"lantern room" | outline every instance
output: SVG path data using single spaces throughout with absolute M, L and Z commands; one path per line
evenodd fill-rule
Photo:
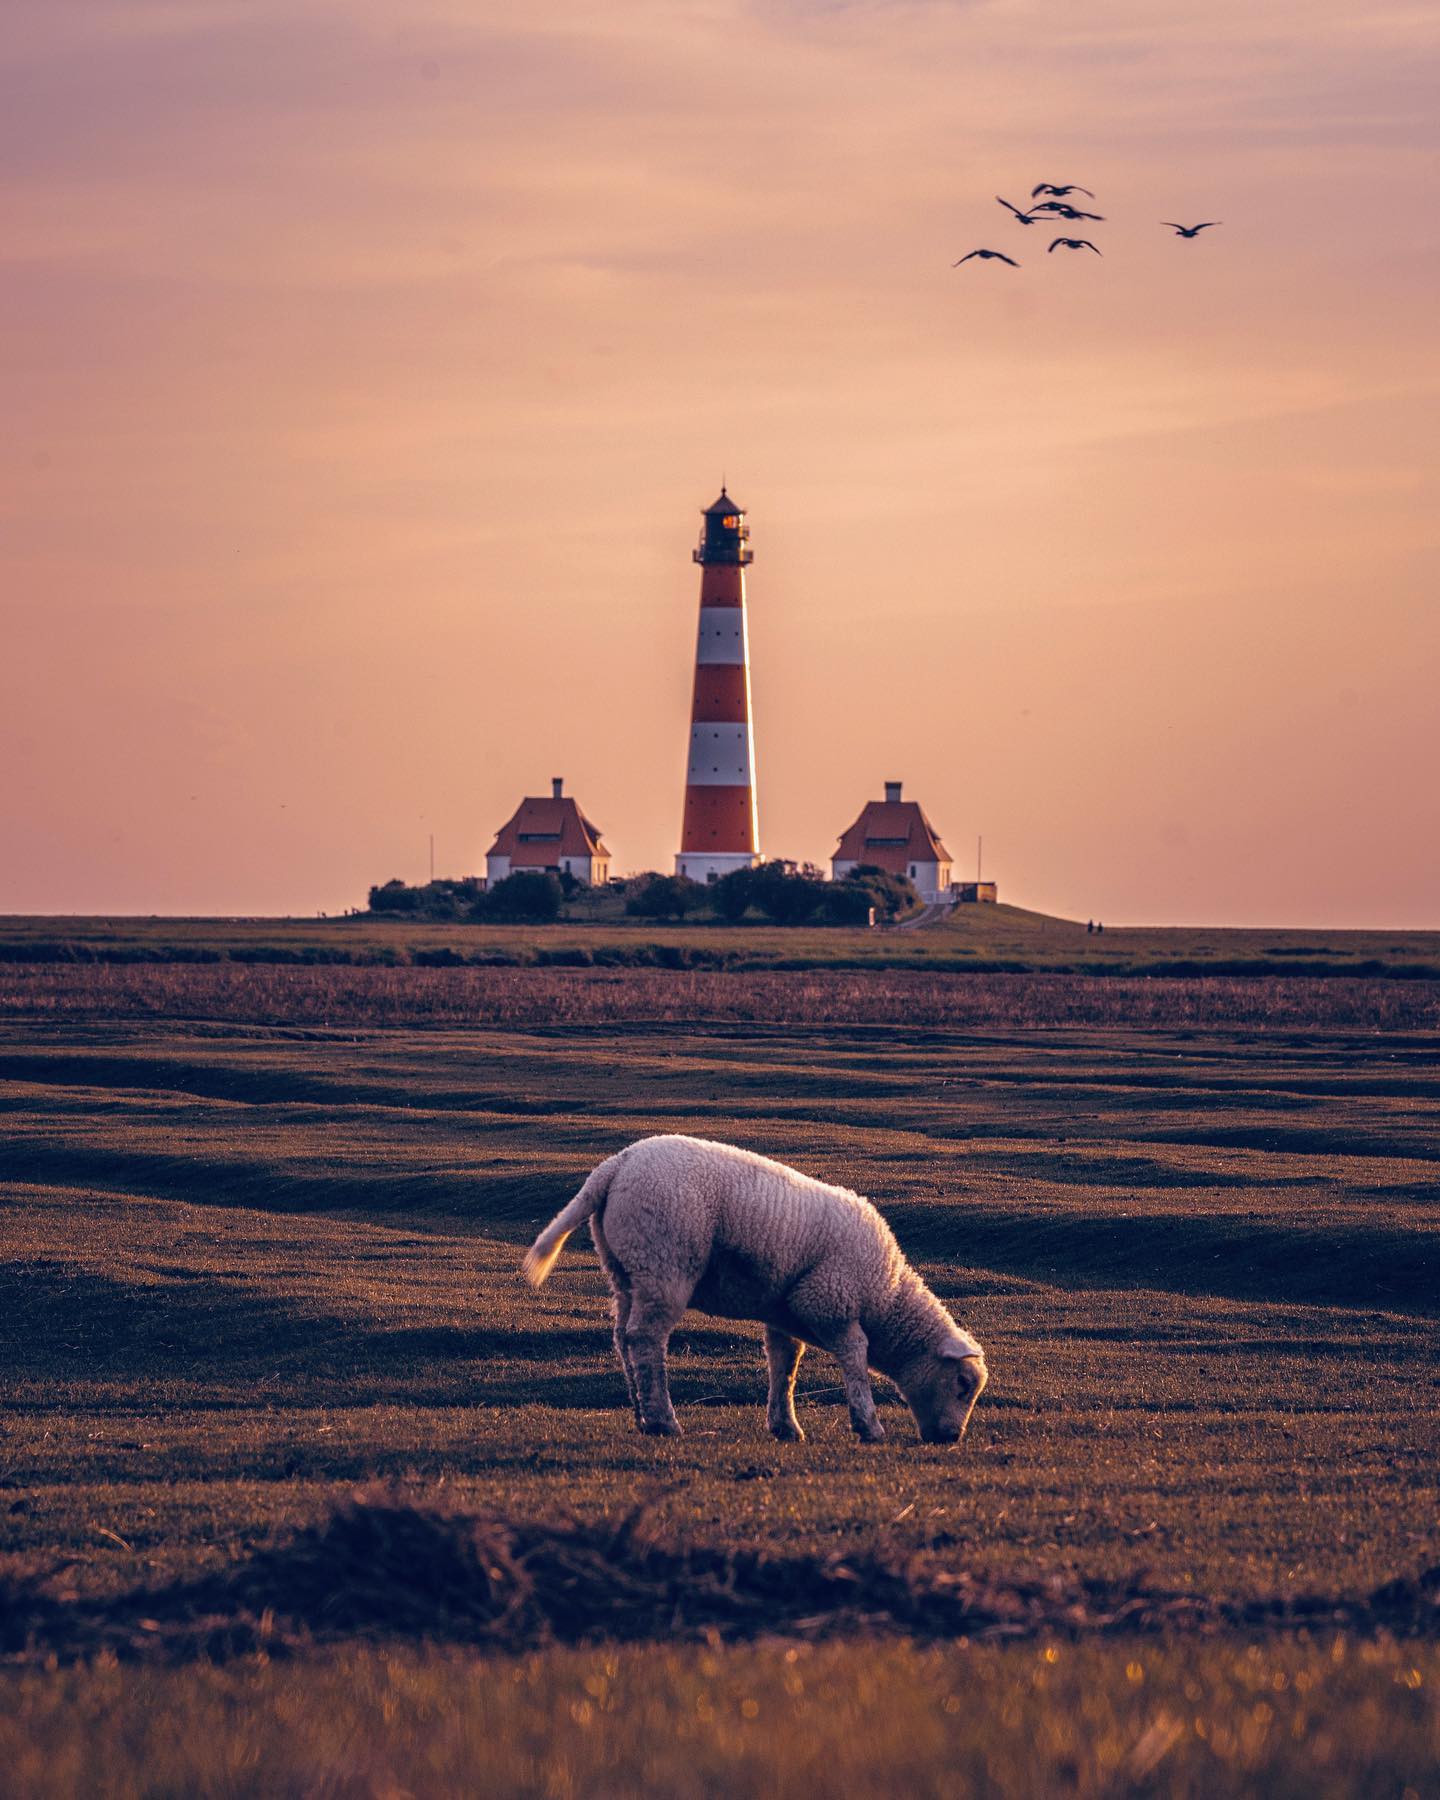
M 753 553 L 747 547 L 749 532 L 744 511 L 728 494 L 722 485 L 721 496 L 704 511 L 704 524 L 700 543 L 693 555 L 694 561 L 703 565 L 726 564 L 745 566 L 753 562 Z

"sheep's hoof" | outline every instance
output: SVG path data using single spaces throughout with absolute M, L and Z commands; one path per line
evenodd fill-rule
M 857 1425 L 855 1429 L 857 1438 L 863 1443 L 870 1444 L 882 1442 L 886 1435 L 884 1427 L 876 1421 L 866 1425 Z
M 640 1429 L 644 1435 L 662 1437 L 681 1437 L 682 1429 L 677 1419 L 657 1421 L 640 1420 Z
M 806 1438 L 803 1430 L 797 1422 L 786 1421 L 779 1423 L 769 1423 L 769 1430 L 776 1440 L 782 1442 L 802 1442 Z

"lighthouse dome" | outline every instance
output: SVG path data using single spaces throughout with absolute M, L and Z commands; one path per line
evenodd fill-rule
M 706 515 L 721 514 L 743 514 L 745 510 L 740 504 L 734 501 L 723 487 L 720 496 L 708 507 L 704 511 Z

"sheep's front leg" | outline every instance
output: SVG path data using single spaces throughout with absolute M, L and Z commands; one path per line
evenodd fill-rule
M 872 1443 L 884 1440 L 885 1431 L 877 1416 L 868 1370 L 868 1341 L 858 1322 L 853 1322 L 830 1347 L 840 1367 L 852 1427 L 862 1442 Z
M 669 1339 L 680 1315 L 632 1294 L 631 1310 L 624 1331 L 624 1341 L 635 1386 L 637 1421 L 642 1431 L 650 1435 L 680 1436 L 682 1432 L 669 1395 L 666 1363 Z
M 769 1378 L 767 1421 L 770 1432 L 780 1441 L 803 1441 L 804 1435 L 794 1411 L 794 1395 L 798 1368 L 806 1346 L 801 1341 L 771 1326 L 765 1327 L 765 1347 Z

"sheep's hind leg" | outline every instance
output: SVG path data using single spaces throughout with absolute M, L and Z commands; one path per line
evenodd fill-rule
M 794 1395 L 798 1368 L 805 1349 L 803 1342 L 771 1326 L 765 1326 L 765 1347 L 769 1378 L 767 1424 L 772 1435 L 781 1441 L 803 1441 L 804 1435 L 794 1411 Z
M 611 1289 L 614 1345 L 625 1381 L 628 1398 L 638 1424 L 642 1423 L 635 1368 L 627 1336 L 627 1330 L 632 1308 L 632 1292 L 628 1276 L 613 1255 L 603 1231 L 603 1215 L 595 1214 L 590 1222 L 592 1240 Z
M 632 1305 L 630 1293 L 616 1282 L 612 1288 L 612 1300 L 614 1324 L 614 1347 L 623 1372 L 628 1398 L 638 1425 L 641 1421 L 637 1384 L 626 1333 Z
M 666 1362 L 669 1339 L 685 1307 L 675 1308 L 651 1298 L 632 1294 L 630 1312 L 624 1334 L 637 1394 L 637 1421 L 642 1431 L 649 1435 L 679 1436 L 682 1432 L 669 1395 Z

